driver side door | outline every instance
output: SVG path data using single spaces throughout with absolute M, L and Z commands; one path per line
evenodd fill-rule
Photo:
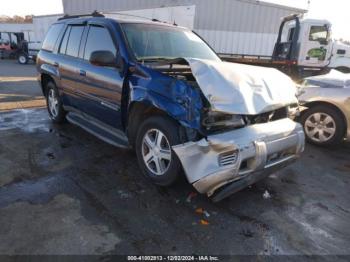
M 105 26 L 98 24 L 90 24 L 87 31 L 86 40 L 82 56 L 82 61 L 79 70 L 80 84 L 77 92 L 83 102 L 81 108 L 83 112 L 94 118 L 115 128 L 121 129 L 121 108 L 122 90 L 124 77 L 116 67 L 99 66 L 91 64 L 89 61 L 91 54 L 95 51 L 111 51 L 117 59 L 118 53 L 117 41 L 112 36 L 110 30 Z
M 305 66 L 319 67 L 323 67 L 327 65 L 330 54 L 330 49 L 329 30 L 326 25 L 317 25 L 309 25 L 306 29 L 306 33 L 304 34 L 305 38 L 302 43 L 302 50 L 299 64 Z

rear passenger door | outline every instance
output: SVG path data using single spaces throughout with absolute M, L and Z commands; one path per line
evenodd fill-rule
M 116 41 L 112 36 L 109 29 L 106 26 L 98 24 L 90 24 L 88 27 L 82 63 L 80 65 L 80 77 L 81 83 L 78 92 L 87 102 L 84 106 L 83 111 L 93 117 L 115 128 L 121 129 L 121 108 L 122 89 L 124 77 L 115 67 L 105 67 L 93 65 L 88 61 L 93 51 L 111 51 L 117 59 L 118 53 L 118 49 Z
M 81 101 L 80 101 L 76 91 L 80 84 L 79 81 L 80 79 L 79 70 L 82 60 L 79 56 L 79 52 L 82 38 L 85 28 L 85 26 L 81 24 L 72 24 L 67 26 L 63 37 L 58 49 L 58 53 L 59 59 L 54 64 L 59 68 L 61 80 L 61 85 L 64 91 L 63 97 L 65 106 L 66 105 L 80 109 L 79 108 L 81 105 Z

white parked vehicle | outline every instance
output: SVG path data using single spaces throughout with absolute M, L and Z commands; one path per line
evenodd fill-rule
M 275 46 L 272 56 L 265 56 L 221 54 L 221 57 L 228 61 L 275 67 L 288 74 L 300 78 L 306 76 L 323 74 L 331 69 L 336 69 L 345 73 L 350 73 L 350 46 L 331 39 L 331 23 L 327 20 L 304 18 L 300 18 L 299 15 L 292 15 L 284 18 L 280 26 L 279 34 Z

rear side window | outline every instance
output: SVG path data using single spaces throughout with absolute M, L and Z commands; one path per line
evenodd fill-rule
M 61 54 L 65 54 L 66 52 L 68 40 L 71 28 L 70 25 L 66 30 L 62 41 L 59 49 L 59 53 Z
M 53 51 L 55 45 L 61 31 L 64 25 L 62 24 L 55 24 L 50 27 L 50 28 L 43 43 L 42 49 L 49 51 Z
M 97 51 L 109 51 L 116 55 L 117 51 L 111 36 L 109 32 L 106 28 L 97 26 L 91 26 L 89 30 L 88 36 L 85 48 L 84 59 L 89 60 L 92 53 L 92 52 Z
M 71 26 L 71 28 L 67 45 L 66 50 L 66 55 L 72 56 L 74 57 L 78 57 L 80 44 L 84 28 L 84 26 Z

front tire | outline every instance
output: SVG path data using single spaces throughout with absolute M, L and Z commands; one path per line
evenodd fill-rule
M 58 92 L 58 90 L 56 86 L 53 82 L 48 82 L 46 85 L 46 95 L 47 107 L 49 115 L 51 119 L 54 123 L 60 124 L 64 122 L 65 120 L 66 112 L 63 108 L 63 104 Z
M 301 122 L 303 126 L 307 141 L 313 144 L 321 146 L 331 146 L 340 144 L 344 138 L 345 129 L 345 125 L 343 120 L 341 116 L 337 111 L 330 107 L 324 106 L 314 106 L 307 110 L 302 114 L 301 118 Z
M 139 128 L 136 139 L 135 148 L 138 162 L 143 174 L 155 184 L 162 186 L 170 186 L 177 180 L 182 172 L 182 167 L 180 162 L 174 151 L 172 150 L 171 146 L 176 145 L 181 143 L 179 132 L 179 125 L 165 116 L 152 116 L 144 121 Z

